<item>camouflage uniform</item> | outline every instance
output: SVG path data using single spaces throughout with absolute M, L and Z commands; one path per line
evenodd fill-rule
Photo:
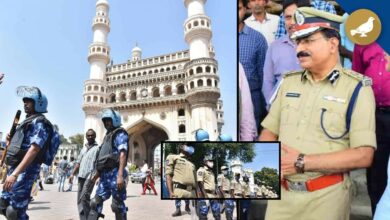
M 40 170 L 40 163 L 33 161 L 24 171 L 20 173 L 15 183 L 12 188 L 9 192 L 3 191 L 1 195 L 1 203 L 2 208 L 6 208 L 9 205 L 18 212 L 18 219 L 30 219 L 26 212 L 28 205 L 30 197 L 32 186 L 34 182 L 37 178 L 39 174 Z M 32 121 L 29 125 L 26 125 L 27 128 L 25 129 L 23 141 L 21 147 L 24 150 L 29 149 L 32 144 L 36 144 L 42 150 L 47 140 L 52 129 L 49 125 L 45 123 L 42 117 L 38 117 Z M 17 166 L 11 166 L 8 171 L 7 176 L 10 176 L 13 172 Z
M 119 191 L 117 187 L 117 180 L 119 166 L 110 170 L 105 170 L 100 173 L 100 181 L 96 193 L 95 198 L 99 197 L 97 206 L 96 207 L 96 211 L 101 215 L 103 207 L 103 202 L 108 199 L 109 199 L 112 194 L 113 198 L 112 203 L 112 208 L 114 204 L 116 204 L 123 216 L 125 220 L 126 217 L 127 208 L 124 203 L 127 197 L 126 194 L 126 187 Z M 118 154 L 122 151 L 124 151 L 127 156 L 128 146 L 128 136 L 127 132 L 123 131 L 119 131 L 114 138 L 114 145 L 112 146 L 113 154 Z M 126 179 L 127 175 L 128 175 L 126 169 L 123 172 L 123 179 Z

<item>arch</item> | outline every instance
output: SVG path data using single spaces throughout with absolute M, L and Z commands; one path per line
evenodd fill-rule
M 104 101 L 103 97 L 100 97 L 100 103 L 104 103 Z
M 119 96 L 119 101 L 121 102 L 125 102 L 126 100 L 126 93 L 125 92 L 121 92 Z
M 147 75 L 147 72 L 145 71 L 144 70 L 143 75 Z
M 135 100 L 138 98 L 136 97 L 137 95 L 136 91 L 131 91 L 130 94 L 130 100 Z
M 87 98 L 87 102 L 91 102 L 91 97 L 89 95 Z
M 194 70 L 192 69 L 190 69 L 189 72 L 189 76 L 192 76 L 194 74 Z
M 211 67 L 210 66 L 206 66 L 205 71 L 206 73 L 210 73 L 211 71 Z
M 166 85 L 168 86 L 165 86 L 164 91 L 164 96 L 171 96 L 172 94 L 172 89 L 170 85 Z
M 87 89 L 87 91 L 91 91 L 91 86 L 88 86 Z
M 176 70 L 176 66 L 174 66 L 173 65 L 172 70 Z
M 176 87 L 177 91 L 177 94 L 184 94 L 185 93 L 184 84 L 178 84 Z
M 155 68 L 154 73 L 158 73 L 158 69 L 156 69 Z
M 197 67 L 196 69 L 196 73 L 202 73 L 203 71 L 202 67 Z
M 191 89 L 194 88 L 194 82 L 192 80 L 190 83 L 190 87 Z
M 164 68 L 162 68 L 161 67 L 160 72 L 164 72 Z
M 212 80 L 211 79 L 207 79 L 207 86 L 212 86 Z
M 203 85 L 203 80 L 201 79 L 200 78 L 197 82 L 197 86 L 200 87 L 204 86 Z
M 159 87 L 158 89 L 158 87 L 154 87 L 152 90 L 152 97 L 160 97 Z
M 109 97 L 110 103 L 115 103 L 116 101 L 116 95 L 113 93 L 109 96 L 110 98 Z
M 196 22 L 195 20 L 193 26 L 196 27 L 200 24 L 199 23 L 196 19 Z
M 98 102 L 98 97 L 96 96 L 93 97 L 93 102 Z

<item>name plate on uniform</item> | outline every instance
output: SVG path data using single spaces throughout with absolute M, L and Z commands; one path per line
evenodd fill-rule
M 287 93 L 286 96 L 287 97 L 299 98 L 300 97 L 300 93 Z

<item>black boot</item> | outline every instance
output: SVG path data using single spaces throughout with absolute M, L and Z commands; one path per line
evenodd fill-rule
M 181 211 L 180 207 L 177 207 L 176 210 L 172 215 L 172 217 L 181 216 Z
M 191 211 L 188 203 L 187 205 L 186 203 L 185 207 L 185 211 L 190 214 L 191 214 Z

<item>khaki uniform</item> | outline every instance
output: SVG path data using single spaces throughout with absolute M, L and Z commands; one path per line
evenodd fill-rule
M 170 175 L 174 177 L 172 177 L 174 189 L 173 190 L 175 195 L 179 198 L 196 198 L 195 191 L 196 184 L 195 177 L 195 166 L 191 161 L 187 160 L 184 154 L 180 153 L 179 155 L 168 155 L 166 159 L 166 175 Z M 188 189 L 183 189 L 175 187 L 175 182 L 186 186 Z
M 237 182 L 236 180 L 233 180 L 231 186 L 231 187 L 234 191 L 235 198 L 243 198 L 242 194 L 243 192 L 242 190 L 242 186 L 241 182 Z
M 231 184 L 229 179 L 222 174 L 220 174 L 219 176 L 218 174 L 217 182 L 217 186 L 220 187 L 223 192 L 224 196 L 224 198 L 231 198 L 231 193 L 230 195 L 231 188 Z
M 207 198 L 214 198 L 216 197 L 215 190 L 215 177 L 212 171 L 206 166 L 202 167 L 200 167 L 197 171 L 197 181 L 199 182 L 203 182 L 204 189 L 206 190 Z
M 361 146 L 369 146 L 376 147 L 375 124 L 375 105 L 373 93 L 368 79 L 364 78 L 361 74 L 336 66 L 332 72 L 322 81 L 314 82 L 311 74 L 307 71 L 292 72 L 285 75 L 269 113 L 261 125 L 278 136 L 279 141 L 300 151 L 305 154 L 319 154 L 340 151 Z M 344 220 L 349 219 L 350 205 L 350 179 L 348 174 L 344 174 L 344 181 L 317 191 L 309 192 L 302 192 L 286 191 L 282 186 L 281 201 L 269 201 L 266 216 L 266 220 L 287 219 L 321 219 Z M 352 114 L 350 131 L 342 139 L 330 139 L 321 128 L 321 115 L 322 109 L 326 109 L 323 118 L 323 125 L 328 133 L 333 136 L 339 136 L 346 131 L 346 111 L 353 92 L 359 81 L 364 82 L 357 99 Z M 304 172 L 306 173 L 288 176 L 287 179 L 291 181 L 306 181 L 324 175 L 320 172 Z
M 250 196 L 250 188 L 249 183 L 245 182 L 244 182 L 242 186 L 243 196 L 243 198 L 249 198 Z

